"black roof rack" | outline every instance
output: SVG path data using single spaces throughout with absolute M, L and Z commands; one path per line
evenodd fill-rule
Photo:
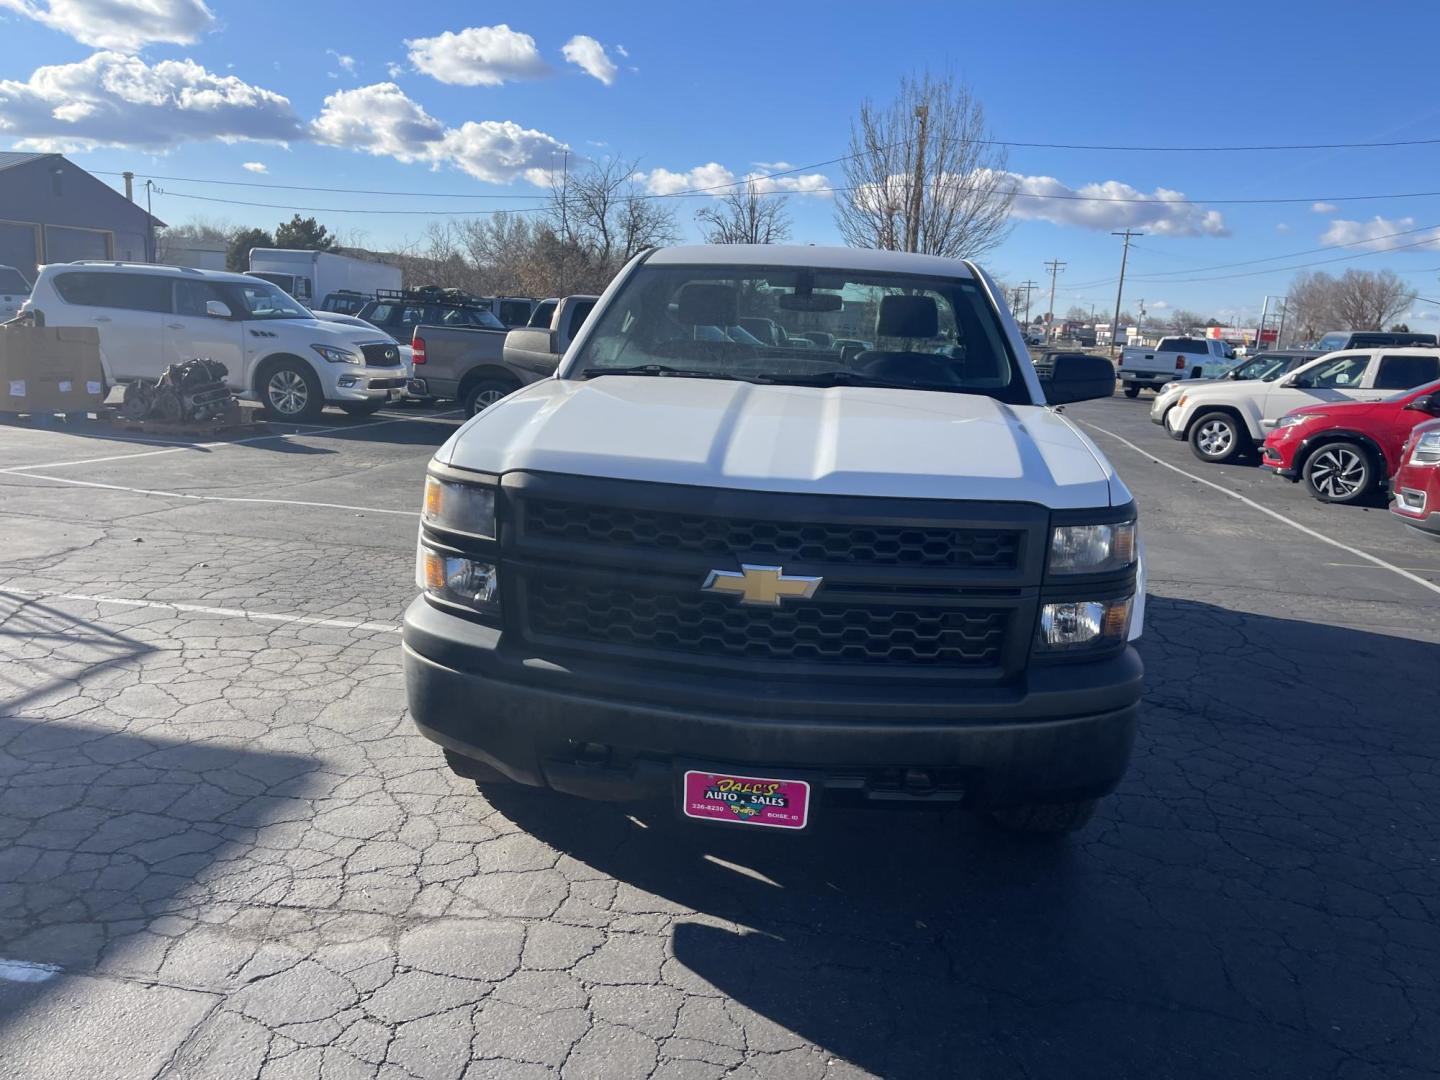
M 458 289 L 441 287 L 432 285 L 411 289 L 390 290 L 386 289 L 378 289 L 375 293 L 377 300 L 410 302 L 432 304 L 449 307 L 488 308 L 490 303 L 488 299 L 472 295 Z

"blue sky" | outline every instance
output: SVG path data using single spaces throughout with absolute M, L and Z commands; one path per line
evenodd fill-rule
M 268 226 L 304 206 L 346 236 L 383 249 L 417 239 L 438 213 L 536 205 L 544 172 L 566 145 L 574 155 L 635 157 L 656 192 L 703 185 L 775 166 L 821 163 L 845 154 L 850 120 L 864 97 L 889 98 L 901 74 L 926 65 L 952 68 L 971 83 L 997 138 L 1021 142 L 1164 146 L 1369 142 L 1440 137 L 1433 67 L 1422 59 L 1440 24 L 1430 5 L 1369 3 L 1349 67 L 1337 55 L 1337 33 L 1357 24 L 1354 4 L 1209 4 L 1204 11 L 1152 3 L 1002 5 L 743 2 L 716 5 L 554 3 L 534 5 L 223 2 L 148 0 L 149 15 L 116 16 L 127 0 L 0 0 L 0 146 L 62 147 L 84 168 L 196 180 L 157 180 L 156 213 L 173 224 L 204 218 Z M 1009 281 L 1046 281 L 1044 260 L 1065 260 L 1055 307 L 1112 305 L 1121 244 L 1109 231 L 1130 224 L 1149 233 L 1132 248 L 1125 304 L 1142 296 L 1152 313 L 1179 306 L 1231 318 L 1253 318 L 1265 294 L 1282 295 L 1297 265 L 1353 256 L 1318 269 L 1394 268 L 1422 295 L 1440 299 L 1440 240 L 1405 250 L 1375 250 L 1440 237 L 1440 196 L 1344 202 L 1343 196 L 1440 191 L 1440 144 L 1378 149 L 1182 153 L 1012 148 L 1008 165 L 1027 191 L 1153 196 L 1161 189 L 1201 201 L 1199 207 L 1021 199 L 1014 234 L 983 263 Z M 838 243 L 828 194 L 791 195 L 795 241 Z M 226 186 L 197 180 L 412 192 L 391 196 Z M 841 183 L 834 164 L 802 170 L 798 187 Z M 687 229 L 703 199 L 677 199 Z M 1291 204 L 1253 205 L 1219 199 L 1302 198 Z M 1417 303 L 1412 321 L 1433 321 L 1440 308 Z M 1399 28 L 1417 51 L 1394 52 Z M 1352 246 L 1275 259 L 1342 242 Z M 1372 47 L 1395 61 L 1376 64 Z

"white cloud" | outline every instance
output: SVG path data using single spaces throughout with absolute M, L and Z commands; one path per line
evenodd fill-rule
M 215 17 L 202 0 L 0 0 L 0 8 L 11 10 L 68 35 L 81 43 L 98 48 L 134 52 L 151 43 L 191 44 L 215 25 Z
M 530 35 L 512 30 L 504 23 L 491 27 L 470 27 L 457 32 L 446 31 L 436 37 L 406 40 L 410 62 L 420 71 L 448 84 L 468 86 L 497 86 L 509 81 L 541 77 L 549 73 L 549 68 L 540 55 L 534 39 Z
M 404 74 L 406 70 L 402 64 L 393 61 L 386 64 L 386 71 L 389 78 L 393 80 Z
M 1149 311 L 1159 311 L 1168 309 L 1170 306 L 1168 302 L 1164 300 L 1156 300 L 1146 304 Z
M 733 172 L 718 163 L 711 162 L 684 172 L 677 172 L 662 168 L 657 168 L 647 173 L 642 171 L 635 174 L 635 179 L 645 185 L 647 192 L 658 195 L 671 195 L 684 191 L 701 188 L 707 189 L 733 184 L 736 178 Z
M 356 67 L 356 61 L 354 57 L 346 54 L 343 54 L 333 49 L 325 49 L 327 55 L 332 56 L 343 70 L 349 73 L 354 74 Z
M 265 163 L 257 161 L 249 161 L 242 163 L 242 168 L 250 172 L 258 174 L 268 174 L 268 167 Z
M 310 126 L 314 137 L 320 143 L 365 151 L 373 155 L 394 157 L 404 163 L 429 158 L 445 133 L 444 126 L 392 83 L 379 83 L 350 90 L 340 91 L 325 97 L 321 114 Z
M 618 44 L 615 47 L 617 54 L 624 58 L 629 58 L 630 55 L 625 46 Z
M 1314 202 L 1311 208 L 1312 212 L 1319 214 L 1329 214 L 1338 212 L 1339 208 L 1336 204 L 1325 202 Z
M 485 182 L 506 183 L 522 177 L 540 186 L 548 182 L 548 171 L 567 146 L 546 133 L 508 121 L 469 121 L 456 128 L 447 128 L 392 83 L 383 83 L 338 92 L 327 97 L 321 114 L 311 126 L 316 141 L 407 162 L 426 162 L 434 167 L 451 166 Z
M 304 130 L 287 98 L 228 75 L 216 75 L 190 60 L 162 61 L 149 65 L 139 58 L 108 51 L 95 53 L 81 62 L 37 68 L 28 81 L 0 80 L 0 134 L 20 140 L 24 148 L 47 150 L 85 149 L 105 145 L 164 150 L 184 142 L 212 139 L 287 142 L 304 137 Z
M 562 53 L 567 61 L 578 66 L 587 73 L 607 86 L 613 85 L 619 68 L 608 57 L 602 44 L 594 38 L 586 35 L 575 35 L 562 48 Z
M 635 178 L 653 195 L 672 195 L 684 191 L 702 190 L 717 197 L 725 196 L 747 182 L 752 182 L 759 193 L 783 192 L 828 197 L 831 183 L 828 177 L 817 173 L 771 177 L 765 174 L 792 168 L 787 163 L 757 163 L 762 171 L 751 172 L 739 177 L 729 169 L 714 161 L 683 172 L 678 172 L 662 168 L 636 173 Z
M 1292 232 L 1292 227 L 1288 224 L 1282 222 L 1275 225 L 1276 232 L 1284 234 Z
M 1023 220 L 1045 220 L 1053 223 L 1106 231 L 1131 227 L 1140 228 L 1155 235 L 1228 237 L 1229 231 L 1220 212 L 1185 202 L 1185 193 L 1161 187 L 1148 194 L 1120 181 L 1091 182 L 1075 189 L 1052 177 L 1000 173 L 994 175 L 996 184 L 1011 183 L 1016 191 L 1012 215 Z
M 455 167 L 482 181 L 502 183 L 522 177 L 539 186 L 547 186 L 550 173 L 567 146 L 542 131 L 524 128 L 511 121 L 472 121 L 447 131 L 434 159 Z
M 1323 245 L 1353 245 L 1364 250 L 1383 251 L 1404 248 L 1420 251 L 1427 250 L 1415 245 L 1426 241 L 1433 243 L 1440 240 L 1440 230 L 1416 230 L 1414 217 L 1386 219 L 1378 215 L 1366 222 L 1339 219 L 1333 220 L 1321 239 Z

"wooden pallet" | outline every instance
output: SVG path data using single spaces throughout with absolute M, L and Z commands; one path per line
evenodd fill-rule
M 97 418 L 120 430 L 155 435 L 193 437 L 206 437 L 224 434 L 252 433 L 268 429 L 267 421 L 259 419 L 243 420 L 228 424 L 220 421 L 202 422 L 195 421 L 172 423 L 155 420 L 135 420 L 124 417 L 116 409 L 106 408 L 97 413 Z

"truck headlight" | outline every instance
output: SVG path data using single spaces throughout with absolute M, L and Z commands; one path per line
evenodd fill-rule
M 496 535 L 494 488 L 475 484 L 457 483 L 427 475 L 422 512 L 422 523 L 438 529 L 493 539 Z
M 324 359 L 328 362 L 360 365 L 364 363 L 363 355 L 344 349 L 328 345 L 312 344 L 311 348 Z
M 1133 597 L 1127 596 L 1117 599 L 1098 601 L 1070 601 L 1044 604 L 1040 612 L 1038 642 L 1040 648 L 1047 651 L 1062 651 L 1117 644 L 1125 640 L 1129 630 Z
M 1123 569 L 1134 563 L 1136 548 L 1136 522 L 1132 519 L 1127 521 L 1107 524 L 1065 525 L 1055 527 L 1051 534 L 1048 569 L 1053 574 L 1091 574 Z
M 1415 443 L 1409 458 L 1410 464 L 1419 465 L 1427 465 L 1440 464 L 1440 431 L 1430 431 L 1422 434 Z
M 498 578 L 495 563 L 439 551 L 422 543 L 417 561 L 417 585 L 428 596 L 450 603 L 464 606 L 478 612 L 492 614 L 499 611 Z

